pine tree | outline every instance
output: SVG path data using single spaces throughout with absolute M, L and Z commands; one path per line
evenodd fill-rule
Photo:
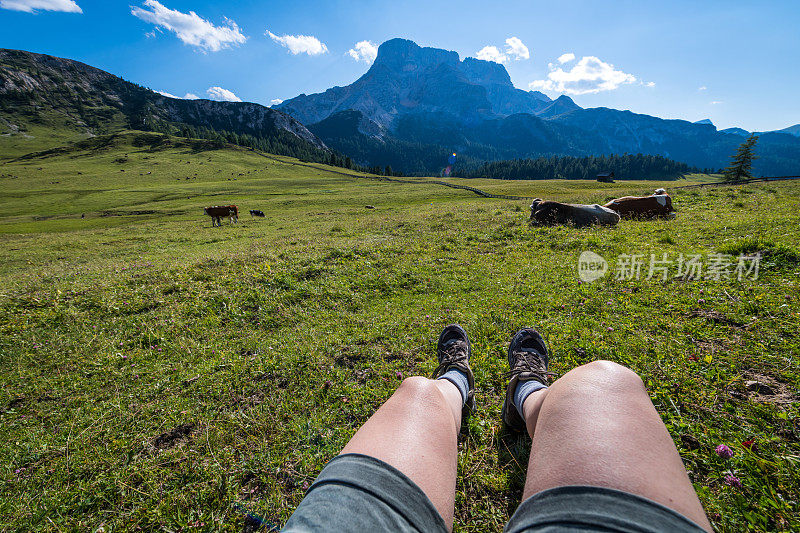
M 751 171 L 753 161 L 759 157 L 754 154 L 754 147 L 758 139 L 757 135 L 751 135 L 748 139 L 739 146 L 732 158 L 731 165 L 723 171 L 724 176 L 727 181 L 743 181 L 748 178 L 752 178 Z

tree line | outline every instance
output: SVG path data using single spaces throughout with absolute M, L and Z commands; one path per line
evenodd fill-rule
M 454 175 L 470 178 L 493 178 L 517 180 L 550 179 L 596 179 L 600 173 L 614 172 L 615 179 L 637 179 L 654 180 L 677 179 L 686 174 L 702 172 L 711 173 L 713 169 L 701 169 L 657 155 L 633 154 L 577 157 L 569 156 L 558 156 L 485 162 L 477 166 L 456 168 Z

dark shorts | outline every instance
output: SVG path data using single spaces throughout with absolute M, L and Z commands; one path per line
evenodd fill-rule
M 445 523 L 431 502 L 418 486 L 397 469 L 375 458 L 358 454 L 344 454 L 336 457 L 326 465 L 282 531 L 291 532 L 345 531 L 375 533 L 383 531 L 447 532 Z M 523 502 L 507 524 L 505 531 L 511 533 L 534 531 L 540 532 L 575 531 L 633 532 L 700 532 L 704 530 L 682 515 L 648 499 L 618 490 L 587 486 L 565 486 L 537 493 Z

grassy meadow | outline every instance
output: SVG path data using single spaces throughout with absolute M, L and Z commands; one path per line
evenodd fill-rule
M 505 351 L 511 335 L 522 326 L 537 326 L 551 347 L 551 370 L 559 374 L 590 360 L 611 359 L 637 370 L 676 443 L 711 521 L 719 531 L 800 531 L 800 394 L 800 182 L 786 182 L 670 190 L 675 186 L 707 180 L 703 175 L 679 182 L 617 182 L 449 180 L 495 193 L 592 203 L 627 194 L 648 194 L 661 185 L 671 192 L 678 214 L 675 220 L 623 221 L 615 228 L 529 227 L 527 202 L 489 199 L 418 177 L 399 183 L 238 148 L 130 131 L 25 156 L 0 144 L 0 240 L 4 249 L 0 282 L 0 531 L 58 531 L 248 531 L 248 512 L 277 527 L 286 521 L 317 474 L 406 375 L 429 374 L 435 367 L 435 340 L 443 325 L 458 321 L 471 335 L 478 410 L 465 426 L 460 439 L 455 531 L 500 531 L 520 501 L 529 443 L 502 430 L 499 418 L 505 387 Z M 618 279 L 615 273 L 623 254 L 689 255 L 763 253 L 758 279 L 686 279 L 679 277 L 644 279 Z M 577 273 L 578 255 L 588 249 L 608 259 L 612 272 L 596 282 L 581 283 Z M 204 205 L 237 203 L 240 222 L 212 229 Z M 723 443 L 735 452 L 727 461 L 714 452 Z M 251 218 L 248 209 L 264 210 L 266 218 Z

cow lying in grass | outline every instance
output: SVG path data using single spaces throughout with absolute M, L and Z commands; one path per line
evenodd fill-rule
M 567 204 L 553 201 L 543 201 L 537 198 L 532 202 L 530 222 L 543 225 L 570 224 L 579 227 L 594 225 L 616 225 L 620 219 L 619 214 L 605 207 L 598 205 Z
M 646 218 L 667 217 L 674 216 L 674 210 L 672 204 L 671 198 L 663 188 L 658 188 L 653 195 L 642 197 L 629 196 L 613 199 L 604 206 L 616 212 L 623 218 Z
M 259 217 L 265 217 L 265 215 L 263 211 L 259 210 L 250 210 L 251 218 L 252 216 Z
M 238 207 L 235 205 L 230 205 L 226 206 L 212 206 L 204 208 L 204 213 L 212 218 L 212 227 L 217 226 L 221 226 L 221 219 L 224 217 L 229 217 L 232 224 L 233 223 L 238 222 Z

